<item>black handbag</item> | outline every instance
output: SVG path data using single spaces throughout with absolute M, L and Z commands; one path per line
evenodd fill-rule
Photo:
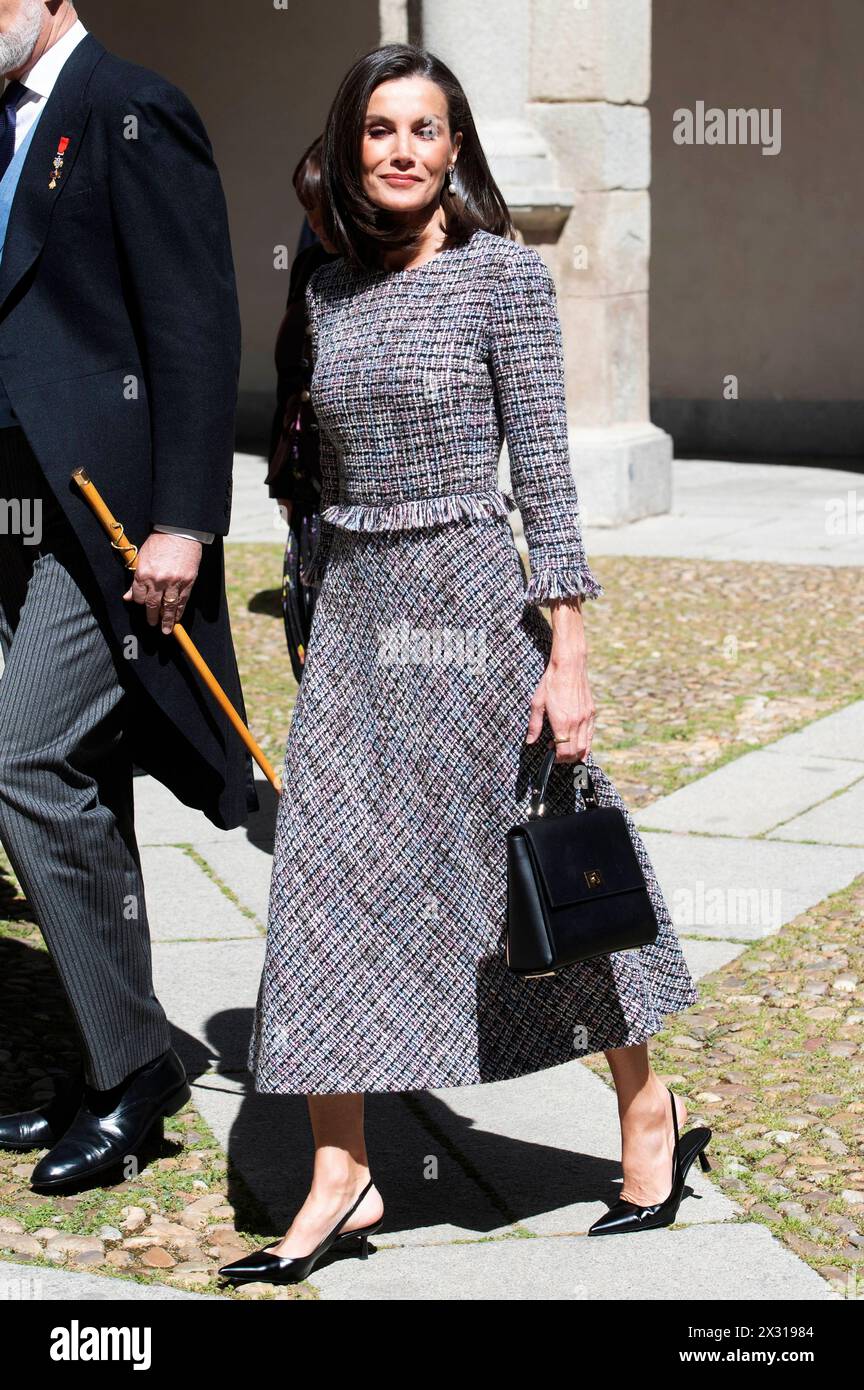
M 600 807 L 587 763 L 561 764 L 579 770 L 584 811 L 544 819 L 546 790 L 557 752 L 553 746 L 543 761 L 538 785 L 532 788 L 529 817 L 507 831 L 507 885 L 506 964 L 517 974 L 526 978 L 552 975 L 568 965 L 597 956 L 636 948 L 655 942 L 659 924 L 623 812 L 617 807 Z

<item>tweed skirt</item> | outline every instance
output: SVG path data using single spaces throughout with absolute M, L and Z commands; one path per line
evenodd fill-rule
M 548 661 L 552 632 L 538 608 L 525 603 L 522 564 L 507 520 L 484 518 L 389 534 L 335 530 L 315 612 L 305 666 L 286 747 L 270 886 L 266 951 L 247 1062 L 257 1091 L 264 1093 L 330 1093 L 437 1089 L 511 1078 L 596 1052 L 643 1042 L 662 1027 L 664 1017 L 696 1003 L 697 994 L 643 841 L 613 784 L 588 754 L 599 802 L 622 809 L 661 925 L 655 944 L 573 965 L 554 977 L 524 980 L 505 966 L 506 830 L 528 812 L 530 786 L 552 735 L 547 723 L 539 744 L 524 744 L 530 701 Z M 553 768 L 547 803 L 549 815 L 584 809 L 570 764 Z

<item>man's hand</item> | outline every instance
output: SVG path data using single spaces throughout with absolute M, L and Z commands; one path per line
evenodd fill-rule
M 147 610 L 147 622 L 154 627 L 161 620 L 163 633 L 170 634 L 176 621 L 180 621 L 199 570 L 202 551 L 201 542 L 154 531 L 139 549 L 134 579 L 122 598 L 144 604 Z

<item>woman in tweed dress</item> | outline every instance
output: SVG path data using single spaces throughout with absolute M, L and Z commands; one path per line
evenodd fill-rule
M 283 1240 L 222 1270 L 231 1278 L 302 1279 L 330 1243 L 341 1215 L 340 1240 L 377 1229 L 384 1207 L 368 1171 L 362 1093 L 447 1088 L 515 1077 L 603 1050 L 619 1093 L 625 1199 L 642 1207 L 667 1197 L 674 1139 L 669 1093 L 649 1067 L 647 1039 L 698 997 L 645 848 L 621 797 L 590 754 L 594 710 L 586 673 L 581 603 L 603 593 L 585 558 L 569 458 L 561 335 L 553 279 L 537 251 L 514 240 L 506 206 L 489 173 L 463 92 L 448 68 L 420 49 L 393 44 L 360 58 L 343 81 L 328 118 L 323 153 L 324 224 L 341 257 L 313 273 L 307 289 L 314 361 L 312 396 L 321 432 L 322 526 L 315 575 L 321 582 L 307 658 L 287 746 L 276 829 L 265 961 L 248 1060 L 258 1093 L 306 1093 L 317 1150 L 310 1193 Z M 504 960 L 506 830 L 528 810 L 529 786 L 553 737 L 559 746 L 548 799 L 550 815 L 583 809 L 573 763 L 588 761 L 600 802 L 623 809 L 660 924 L 656 944 L 572 966 L 555 977 L 527 980 L 510 973 Z M 507 517 L 514 501 L 498 492 L 497 471 L 504 432 L 532 568 L 527 587 Z M 686 1108 L 673 1096 L 675 1125 Z

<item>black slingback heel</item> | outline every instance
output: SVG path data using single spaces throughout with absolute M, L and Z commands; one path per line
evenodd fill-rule
M 368 1240 L 383 1224 L 383 1215 L 371 1225 L 343 1233 L 341 1228 L 359 1206 L 373 1185 L 371 1179 L 352 1206 L 309 1255 L 297 1257 L 281 1257 L 274 1254 L 267 1248 L 251 1253 L 218 1269 L 219 1275 L 235 1283 L 268 1282 L 281 1284 L 299 1282 L 306 1279 L 318 1260 L 332 1247 L 349 1253 L 356 1242 L 359 1259 L 368 1259 Z
M 672 1163 L 672 1184 L 668 1197 L 661 1202 L 642 1206 L 619 1198 L 602 1217 L 589 1228 L 588 1235 L 623 1233 L 662 1227 L 674 1223 L 683 1195 L 687 1173 L 694 1160 L 698 1157 L 702 1171 L 710 1171 L 711 1165 L 704 1151 L 713 1133 L 708 1127 L 698 1127 L 689 1131 L 679 1138 L 677 1115 L 673 1092 L 667 1087 L 671 1100 L 675 1142 Z

